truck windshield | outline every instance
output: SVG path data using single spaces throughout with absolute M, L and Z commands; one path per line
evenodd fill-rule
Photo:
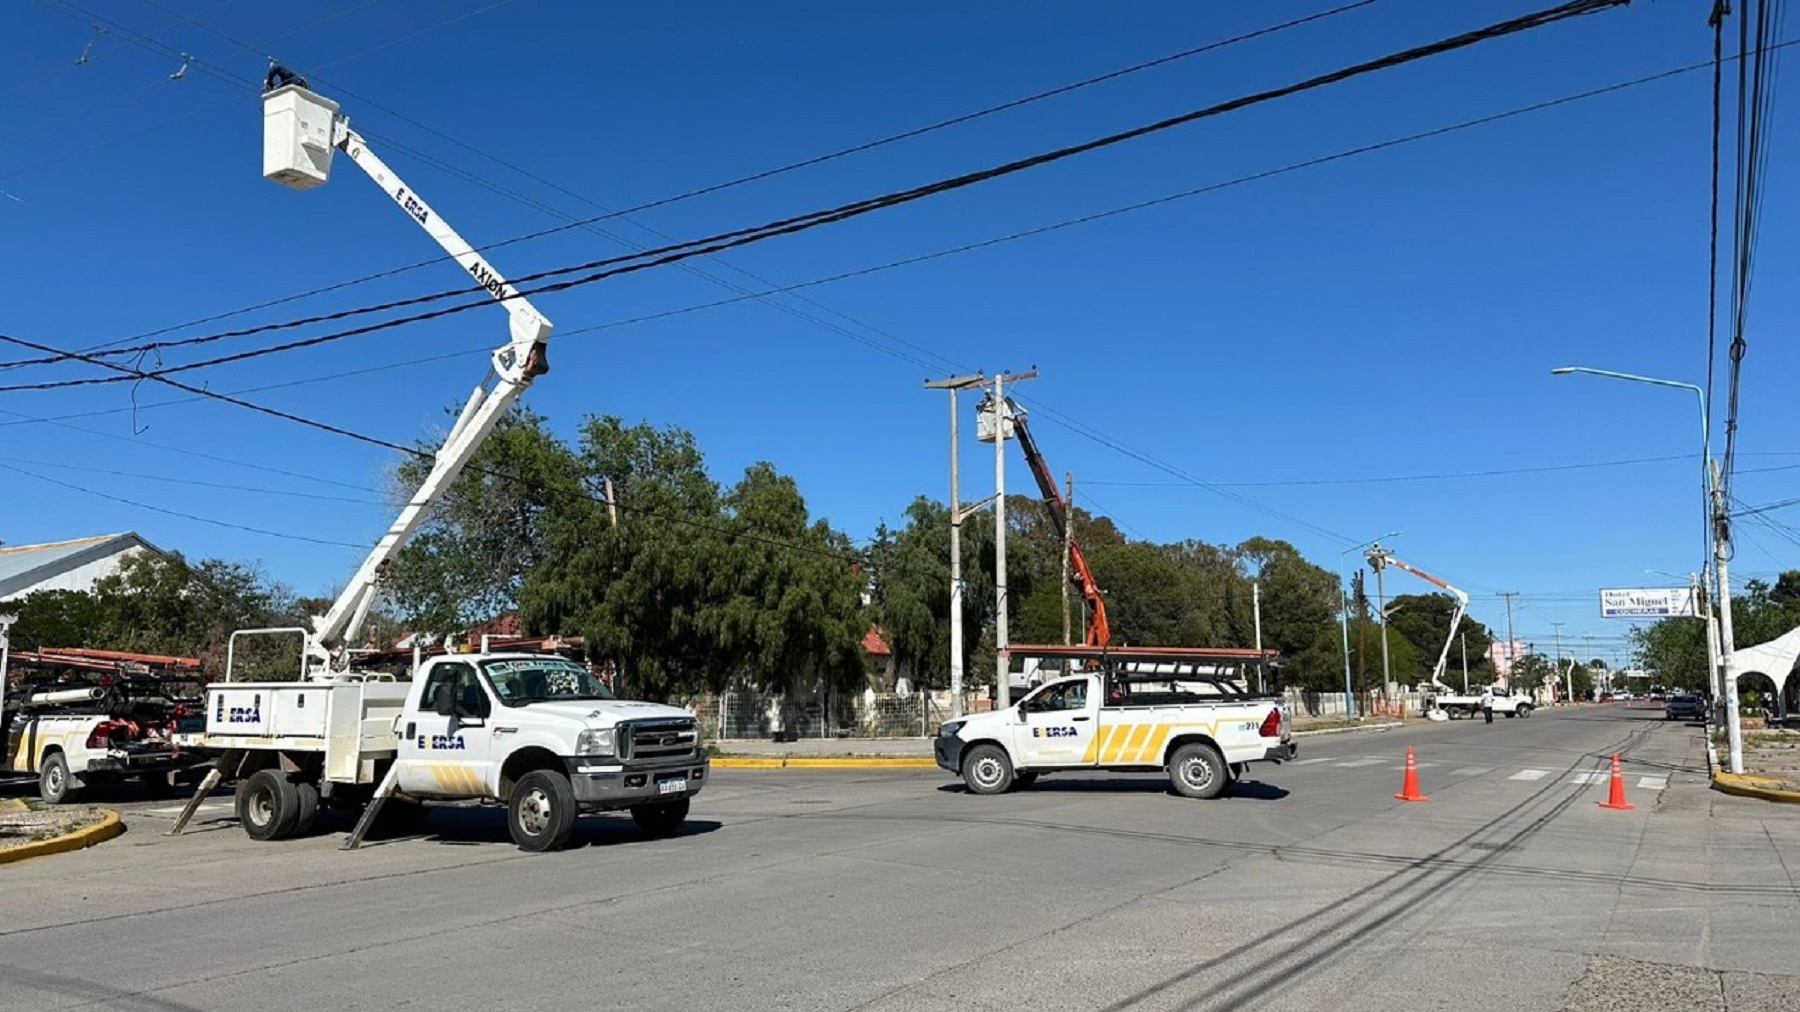
M 567 700 L 603 700 L 615 698 L 600 680 L 576 663 L 558 658 L 493 660 L 484 662 L 483 669 L 492 683 L 497 696 L 503 705 L 514 707 L 540 702 Z

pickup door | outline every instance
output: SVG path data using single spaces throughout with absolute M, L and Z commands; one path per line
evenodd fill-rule
M 399 788 L 404 793 L 427 796 L 476 797 L 485 795 L 497 737 L 486 727 L 494 710 L 486 686 L 471 663 L 460 661 L 440 661 L 430 666 L 417 697 L 410 701 L 401 719 L 401 735 L 398 748 Z
M 1018 704 L 1022 718 L 1013 727 L 1014 743 L 1013 754 L 1015 768 L 1028 769 L 1094 765 L 1092 746 L 1097 732 L 1099 695 L 1093 688 L 1094 677 L 1086 676 L 1049 683 Z

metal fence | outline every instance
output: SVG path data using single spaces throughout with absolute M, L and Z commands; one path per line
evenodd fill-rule
M 686 701 L 685 706 L 697 716 L 710 739 L 758 739 L 789 732 L 801 738 L 914 738 L 935 736 L 940 726 L 952 717 L 951 694 L 943 691 L 902 694 L 830 694 L 824 697 L 793 697 L 750 691 L 733 691 Z M 964 713 L 988 709 L 989 700 L 974 693 L 965 693 Z

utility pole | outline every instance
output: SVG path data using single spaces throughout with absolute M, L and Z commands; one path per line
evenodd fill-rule
M 1552 621 L 1556 655 L 1555 667 L 1560 667 L 1562 660 L 1561 652 L 1560 627 L 1566 623 L 1559 621 Z M 1563 703 L 1567 704 L 1571 702 L 1572 690 L 1572 670 L 1565 675 L 1565 685 Z
M 1359 622 L 1357 630 L 1357 663 L 1356 683 L 1359 689 L 1367 686 L 1366 622 Z M 1357 613 L 1360 617 L 1366 608 L 1366 592 L 1363 571 L 1360 567 L 1354 575 L 1354 599 Z
M 0 614 L 0 703 L 3 703 L 6 690 L 10 644 L 10 629 L 19 617 L 15 614 Z M 8 728 L 4 723 L 0 723 L 0 737 L 8 733 Z
M 1005 479 L 1005 445 L 1008 438 L 1013 438 L 1012 411 L 1005 397 L 1004 386 L 1007 381 L 1020 381 L 1037 377 L 1034 369 L 1025 373 L 1012 375 L 996 375 L 993 379 L 991 411 L 991 434 L 985 426 L 980 438 L 986 442 L 990 435 L 995 445 L 996 605 L 996 707 L 1003 710 L 1011 706 L 1008 597 L 1006 558 Z
M 1258 655 L 1257 671 L 1258 679 L 1258 693 L 1262 694 L 1264 690 L 1264 662 L 1262 632 L 1260 609 L 1260 585 L 1259 581 L 1253 581 L 1253 618 L 1255 633 L 1255 645 Z
M 1469 693 L 1468 680 L 1468 668 L 1466 642 L 1466 631 L 1460 634 L 1461 650 L 1462 684 L 1464 696 Z
M 1073 479 L 1072 472 L 1066 472 L 1065 519 L 1062 552 L 1062 611 L 1063 639 L 1064 645 L 1071 645 L 1070 583 L 1070 557 L 1073 541 Z M 1070 662 L 1065 661 L 1065 673 L 1069 673 Z
M 613 479 L 608 475 L 604 480 L 604 485 L 611 527 L 616 528 L 618 524 L 618 514 Z
M 1506 600 L 1507 616 L 1507 642 L 1505 654 L 1507 658 L 1507 688 L 1512 689 L 1511 675 L 1512 669 L 1517 660 L 1516 651 L 1516 641 L 1514 637 L 1512 598 L 1517 596 L 1517 592 L 1508 591 L 1499 593 Z
M 961 570 L 961 542 L 960 533 L 963 515 L 959 499 L 959 436 L 958 391 L 983 384 L 986 378 L 977 374 L 925 382 L 926 389 L 943 389 L 949 391 L 950 472 L 949 510 L 951 526 L 950 537 L 950 650 L 951 714 L 953 719 L 964 715 L 964 693 L 963 582 Z
M 1384 574 L 1386 557 L 1378 544 L 1373 546 L 1368 554 L 1368 559 L 1377 576 L 1378 617 L 1380 626 L 1383 670 L 1383 697 L 1389 697 L 1391 690 L 1391 673 L 1385 603 Z
M 1712 507 L 1714 560 L 1718 587 L 1719 640 L 1719 659 L 1724 684 L 1730 772 L 1740 775 L 1743 771 L 1743 749 L 1737 681 L 1734 658 L 1735 643 L 1728 571 L 1729 553 L 1729 523 L 1719 469 L 1716 462 L 1708 461 Z

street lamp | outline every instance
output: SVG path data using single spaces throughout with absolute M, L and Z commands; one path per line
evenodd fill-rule
M 963 516 L 959 501 L 958 414 L 957 391 L 982 386 L 986 381 L 986 376 L 975 374 L 925 381 L 924 388 L 949 390 L 950 448 L 950 488 L 949 511 L 951 523 L 950 668 L 952 719 L 963 716 L 964 665 L 963 644 L 963 584 L 961 572 L 960 532 Z
M 1723 541 L 1714 534 L 1715 513 L 1722 521 L 1724 511 L 1715 480 L 1711 457 L 1705 390 L 1696 384 L 1582 366 L 1566 366 L 1551 369 L 1553 375 L 1585 374 L 1668 387 L 1690 390 L 1696 395 L 1699 411 L 1702 452 L 1704 509 L 1703 526 L 1706 547 L 1714 557 L 1719 619 L 1718 671 L 1713 676 L 1722 681 L 1721 689 L 1725 703 L 1731 773 L 1742 773 L 1742 738 L 1739 723 L 1738 694 L 1732 656 L 1735 644 L 1733 635 L 1727 559 Z M 1711 610 L 1709 605 L 1707 616 L 1710 623 Z
M 1341 620 L 1343 643 L 1346 718 L 1355 717 L 1348 636 L 1349 600 L 1346 586 L 1347 580 L 1343 565 L 1344 557 L 1351 552 L 1359 550 L 1381 541 L 1400 536 L 1401 531 L 1394 531 L 1358 544 L 1344 550 L 1340 554 L 1339 572 L 1340 576 Z

